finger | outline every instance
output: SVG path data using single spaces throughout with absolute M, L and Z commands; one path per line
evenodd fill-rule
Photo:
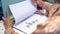
M 40 3 L 43 4 L 45 3 L 41 0 L 37 0 L 37 3 L 40 4 Z
M 2 17 L 2 21 L 5 22 L 6 20 L 6 18 Z
M 36 0 L 30 0 L 34 3 L 36 3 L 38 1 Z
M 10 18 L 8 11 L 6 11 L 6 15 L 7 19 L 11 19 Z

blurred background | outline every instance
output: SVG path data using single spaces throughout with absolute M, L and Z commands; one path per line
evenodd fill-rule
M 2 4 L 1 0 L 0 1 L 0 19 L 1 21 L 1 17 L 3 16 L 2 6 Z

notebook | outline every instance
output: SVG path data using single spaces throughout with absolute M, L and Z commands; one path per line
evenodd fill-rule
M 36 26 L 41 23 L 45 21 L 47 18 L 47 17 L 43 15 L 35 14 L 35 13 L 37 10 L 37 8 L 32 4 L 30 0 L 28 0 L 30 1 L 27 0 L 14 4 L 9 5 L 9 7 L 15 19 L 15 25 L 14 23 L 13 28 L 15 31 L 21 34 L 30 34 L 34 31 L 36 30 Z M 20 33 L 20 32 L 21 32 L 22 33 Z

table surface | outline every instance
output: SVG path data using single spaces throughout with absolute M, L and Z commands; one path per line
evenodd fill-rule
M 2 21 L 0 19 L 0 34 L 4 34 L 5 29 Z

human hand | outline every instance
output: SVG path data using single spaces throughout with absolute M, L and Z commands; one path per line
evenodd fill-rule
M 2 17 L 3 23 L 4 21 L 5 30 L 4 34 L 19 34 L 15 32 L 12 27 L 13 23 L 10 19 L 9 13 L 7 11 L 6 14 L 6 18 Z
M 31 34 L 60 34 L 60 28 L 59 30 L 60 26 L 60 17 L 59 16 L 55 16 L 53 17 L 49 17 L 45 22 L 38 25 L 37 24 L 37 29 Z
M 4 23 L 5 29 L 10 28 L 12 28 L 12 23 L 13 23 L 10 19 L 9 13 L 7 11 L 6 14 L 6 18 L 2 17 L 2 19 Z

